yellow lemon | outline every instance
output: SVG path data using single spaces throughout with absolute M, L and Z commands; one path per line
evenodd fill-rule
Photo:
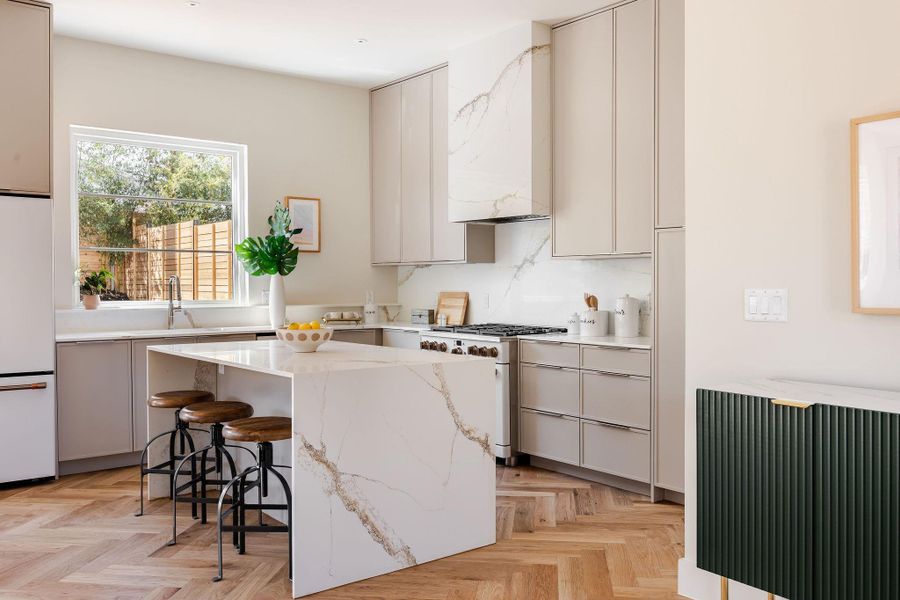
M 288 327 L 289 330 L 297 330 L 301 328 L 300 324 L 296 323 L 297 322 L 292 322 Z
M 321 325 L 318 321 L 311 321 L 309 324 L 311 328 L 311 329 L 316 330 L 320 329 Z
M 311 327 L 308 323 L 304 323 L 300 325 L 299 325 L 298 329 L 303 330 L 309 330 L 312 328 Z

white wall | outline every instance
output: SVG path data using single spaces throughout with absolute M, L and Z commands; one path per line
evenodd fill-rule
M 614 311 L 616 298 L 628 294 L 645 301 L 642 309 L 642 332 L 649 335 L 649 305 L 645 302 L 651 288 L 652 270 L 651 260 L 646 258 L 582 260 L 552 259 L 551 254 L 549 219 L 497 225 L 495 233 L 495 263 L 485 264 L 400 267 L 398 274 L 398 300 L 403 306 L 400 319 L 405 320 L 411 308 L 435 308 L 440 291 L 468 291 L 470 296 L 466 322 L 504 322 L 564 326 L 569 315 L 584 310 L 583 294 L 587 292 L 597 295 L 601 309 Z
M 691 565 L 696 555 L 694 390 L 707 382 L 747 377 L 778 376 L 900 390 L 900 318 L 855 315 L 850 310 L 849 120 L 853 117 L 900 109 L 900 79 L 898 73 L 900 5 L 897 1 L 778 0 L 687 0 L 686 28 L 687 359 L 686 560 L 681 566 L 681 592 L 695 598 L 718 598 L 717 578 L 703 578 Z M 782 324 L 744 322 L 742 315 L 742 294 L 745 287 L 785 287 L 790 289 L 790 322 Z M 765 598 L 760 594 L 737 594 L 731 597 Z
M 285 280 L 289 304 L 320 304 L 363 303 L 365 290 L 374 290 L 379 303 L 396 299 L 396 268 L 384 267 L 372 268 L 369 263 L 369 207 L 368 94 L 367 90 L 208 63 L 58 36 L 54 40 L 55 75 L 54 84 L 55 283 L 57 308 L 71 308 L 73 271 L 69 177 L 69 126 L 74 124 L 247 144 L 248 148 L 249 210 L 250 235 L 266 234 L 265 220 L 275 203 L 287 195 L 313 196 L 322 198 L 322 253 L 302 255 L 297 270 Z M 251 277 L 251 302 L 259 304 L 266 280 Z

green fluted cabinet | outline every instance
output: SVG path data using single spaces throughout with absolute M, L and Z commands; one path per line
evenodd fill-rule
M 770 398 L 699 389 L 697 397 L 698 523 L 698 567 L 791 600 L 883 600 L 900 598 L 900 514 L 900 415 L 820 404 L 804 408 L 775 403 Z

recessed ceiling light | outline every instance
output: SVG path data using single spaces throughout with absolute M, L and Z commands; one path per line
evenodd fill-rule
M 368 40 L 364 38 L 356 38 L 354 41 L 354 43 L 359 44 L 364 44 L 368 42 Z

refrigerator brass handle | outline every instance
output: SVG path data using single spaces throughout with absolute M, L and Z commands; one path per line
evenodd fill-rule
M 27 384 L 22 384 L 6 385 L 0 386 L 0 392 L 22 391 L 25 390 L 41 390 L 47 388 L 47 384 L 44 381 L 39 383 Z

